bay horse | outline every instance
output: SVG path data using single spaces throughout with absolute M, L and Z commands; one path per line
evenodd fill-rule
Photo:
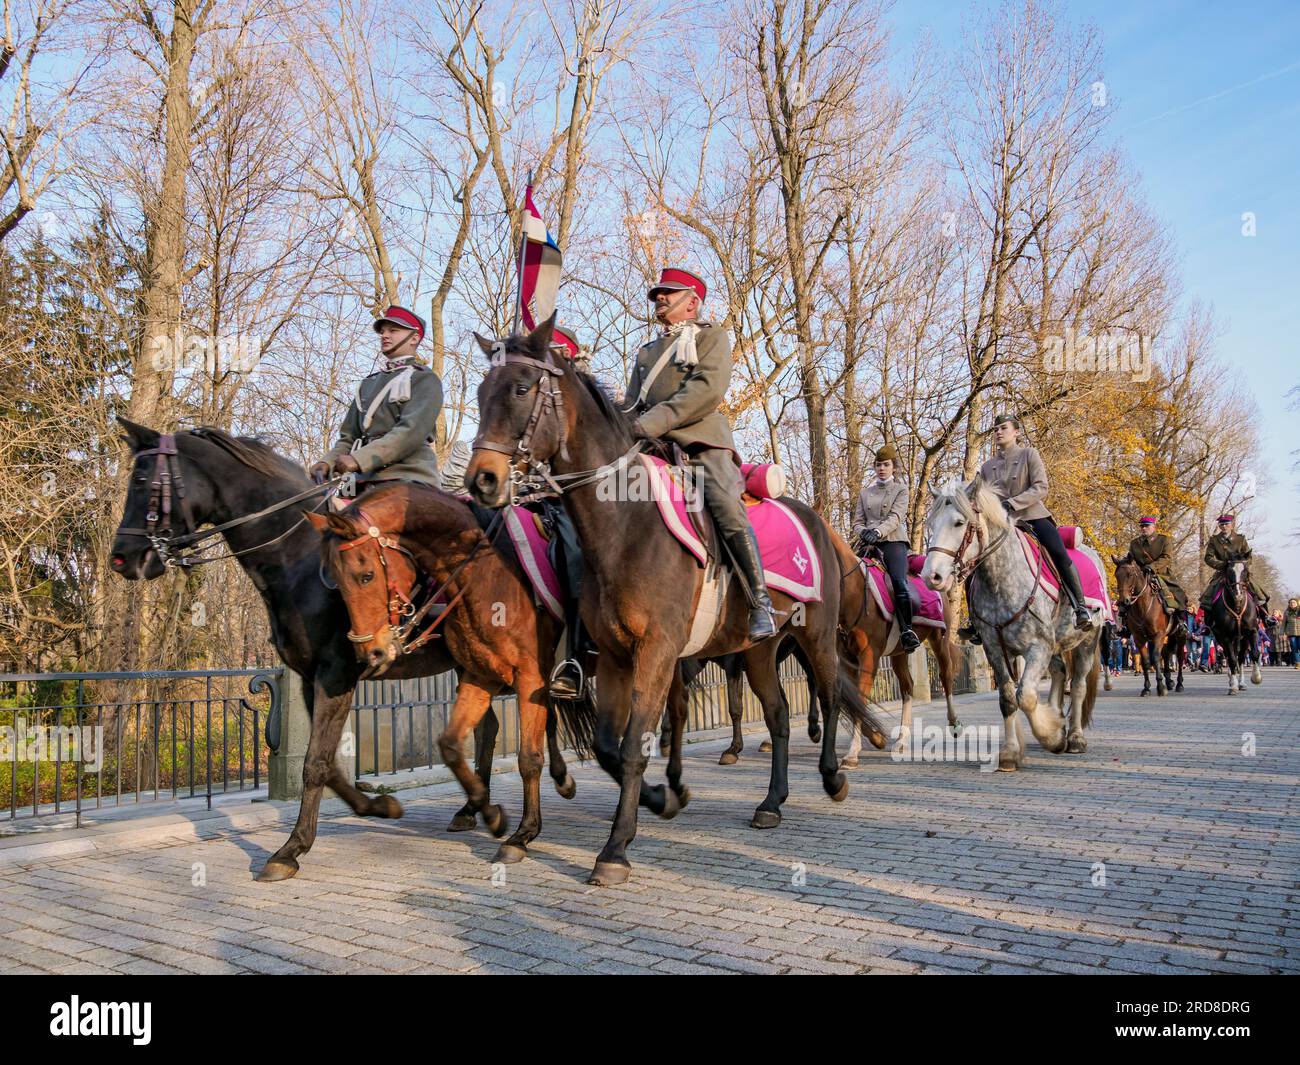
M 1140 694 L 1145 697 L 1151 693 L 1150 670 L 1154 666 L 1158 696 L 1164 696 L 1168 690 L 1183 691 L 1183 661 L 1187 635 L 1185 626 L 1173 624 L 1162 603 L 1155 577 L 1130 556 L 1112 557 L 1115 568 L 1117 604 L 1125 626 L 1134 637 L 1142 659 L 1144 686 Z M 1175 660 L 1177 664 L 1177 680 L 1176 687 L 1172 675 Z
M 155 579 L 166 573 L 166 563 L 150 535 L 166 534 L 173 539 L 192 537 L 202 524 L 230 525 L 218 534 L 263 598 L 276 651 L 286 667 L 301 676 L 312 727 L 303 768 L 303 793 L 296 822 L 287 841 L 264 865 L 257 879 L 269 883 L 290 878 L 299 872 L 298 858 L 314 845 L 323 790 L 328 785 L 359 816 L 401 818 L 402 806 L 392 795 L 368 796 L 358 790 L 335 757 L 363 668 L 347 638 L 349 616 L 339 591 L 327 588 L 321 580 L 320 534 L 302 516 L 294 500 L 313 495 L 313 486 L 299 466 L 257 440 L 206 427 L 168 434 L 119 418 L 134 460 L 121 521 L 111 548 L 111 567 L 125 580 Z M 394 666 L 387 675 L 399 679 L 440 674 L 457 666 L 441 641 L 433 640 Z M 489 787 L 498 723 L 494 712 L 485 718 L 476 766 L 485 787 Z M 472 811 L 466 806 L 452 819 L 451 831 L 473 827 Z M 159 482 L 169 483 L 168 493 L 170 516 L 159 511 Z M 552 748 L 552 772 L 561 761 L 557 742 Z
M 1258 609 L 1250 590 L 1250 578 L 1247 559 L 1237 558 L 1228 561 L 1223 569 L 1220 590 L 1205 612 L 1205 620 L 1221 650 L 1221 656 L 1227 668 L 1229 694 L 1235 694 L 1244 688 L 1243 670 L 1245 662 L 1249 660 L 1253 666 L 1251 680 L 1253 684 L 1263 683 L 1257 650 Z
M 625 853 L 635 834 L 638 806 L 681 802 L 671 775 L 667 792 L 643 796 L 643 775 L 655 742 L 655 729 L 688 641 L 707 575 L 664 526 L 653 497 L 618 490 L 618 475 L 646 444 L 634 438 L 632 424 L 591 378 L 564 359 L 554 362 L 550 350 L 554 316 L 530 333 L 495 341 L 475 336 L 492 365 L 478 389 L 480 428 L 464 480 L 476 501 L 495 508 L 509 503 L 518 484 L 538 478 L 552 491 L 560 491 L 584 549 L 581 618 L 599 648 L 596 689 L 599 711 L 593 748 L 600 766 L 620 785 L 620 798 L 609 839 L 597 858 L 588 883 L 604 887 L 627 882 L 631 868 Z M 754 828 L 776 828 L 788 793 L 789 709 L 774 665 L 780 641 L 774 637 L 752 646 L 747 640 L 749 601 L 734 591 L 725 600 L 698 657 L 744 650 L 746 675 L 762 703 L 773 749 L 769 790 L 750 821 Z M 773 589 L 779 629 L 794 636 L 808 654 L 822 699 L 872 732 L 882 731 L 836 651 L 839 583 L 827 581 L 822 602 L 800 604 Z M 827 715 L 819 765 L 826 793 L 836 802 L 847 797 L 848 783 L 835 757 L 836 713 Z M 836 556 L 829 529 L 814 511 L 793 499 L 781 502 L 802 519 L 822 560 L 828 563 Z
M 1088 748 L 1082 730 L 1091 724 L 1099 674 L 1099 625 L 1076 629 L 1067 595 L 1054 602 L 1038 587 L 1039 574 L 1031 566 L 998 496 L 978 476 L 964 487 L 955 477 L 932 489 L 934 498 L 926 519 L 928 550 L 921 576 L 931 588 L 944 593 L 964 579 L 970 611 L 995 677 L 1004 724 L 1004 742 L 999 755 L 999 771 L 1010 772 L 1023 768 L 1024 750 L 1017 710 L 1024 712 L 1040 745 L 1052 753 L 1082 753 Z M 1037 685 L 1047 669 L 1051 674 L 1051 696 L 1046 704 L 1040 701 Z M 1069 677 L 1070 708 L 1068 720 L 1062 716 L 1067 669 Z M 1023 665 L 1017 675 L 1012 662 L 1023 657 Z M 1088 549 L 1092 555 L 1100 573 L 1100 560 Z
M 536 606 L 522 569 L 506 537 L 490 538 L 463 502 L 437 488 L 396 481 L 373 489 L 338 513 L 306 515 L 322 537 L 321 557 L 336 581 L 353 625 L 347 636 L 367 668 L 364 677 L 383 675 L 432 631 L 438 631 L 458 669 L 458 685 L 451 717 L 438 740 L 439 753 L 466 793 L 468 811 L 481 814 L 494 835 L 504 834 L 505 812 L 491 804 L 486 782 L 465 763 L 463 742 L 491 709 L 491 700 L 507 688 L 517 693 L 520 721 L 519 768 L 523 786 L 524 814 L 516 831 L 501 844 L 493 861 L 510 864 L 522 861 L 541 828 L 540 782 L 546 741 L 552 748 L 551 774 L 562 797 L 571 798 L 576 788 L 562 758 L 556 760 L 555 729 L 558 714 L 580 758 L 589 750 L 595 710 L 589 699 L 549 705 L 545 678 L 550 675 L 561 625 L 547 611 Z M 432 609 L 426 626 L 403 624 L 416 607 L 422 575 L 438 587 L 425 589 L 449 605 Z
M 870 699 L 877 672 L 883 659 L 888 658 L 899 685 L 902 705 L 900 723 L 893 750 L 900 754 L 911 750 L 914 682 L 911 671 L 909 654 L 896 644 L 890 648 L 892 619 L 887 619 L 868 586 L 869 576 L 864 572 L 863 565 L 846 542 L 836 534 L 835 539 L 842 575 L 840 632 L 852 659 L 857 660 L 859 673 L 858 686 L 863 698 Z M 934 658 L 946 701 L 947 723 L 955 737 L 963 727 L 957 716 L 953 696 L 953 683 L 960 651 L 951 634 L 955 632 L 955 622 L 948 599 L 943 596 L 946 630 L 931 626 L 918 626 L 923 646 L 927 646 Z M 861 748 L 861 732 L 854 727 L 850 745 L 841 763 L 841 768 L 857 768 Z M 929 684 L 928 674 L 918 683 Z

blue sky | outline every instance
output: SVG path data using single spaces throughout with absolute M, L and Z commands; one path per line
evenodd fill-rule
M 1300 384 L 1300 5 L 1295 2 L 1194 3 L 1073 0 L 1061 9 L 1072 23 L 1094 23 L 1102 33 L 1105 56 L 1104 80 L 1117 111 L 1113 129 L 1142 178 L 1149 202 L 1170 230 L 1177 246 L 1185 301 L 1196 297 L 1212 305 L 1222 333 L 1217 352 L 1258 401 L 1264 450 L 1257 476 L 1274 482 L 1262 490 L 1254 519 L 1241 530 L 1279 566 L 1291 589 L 1300 590 L 1300 546 L 1288 536 L 1300 527 L 1300 474 L 1290 470 L 1300 446 L 1300 409 L 1289 410 L 1287 392 Z M 896 49 L 906 54 L 927 32 L 941 48 L 955 45 L 971 7 L 928 0 L 900 0 L 890 15 Z M 1256 237 L 1242 237 L 1242 213 L 1256 214 Z

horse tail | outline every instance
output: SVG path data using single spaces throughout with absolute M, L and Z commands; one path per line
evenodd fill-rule
M 589 685 L 584 685 L 584 694 L 579 700 L 549 700 L 549 711 L 558 717 L 566 746 L 575 751 L 580 760 L 590 760 L 593 756 L 593 747 L 597 718 L 597 707 Z
M 887 741 L 887 734 L 884 727 L 873 711 L 872 707 L 859 690 L 857 682 L 857 668 L 850 663 L 845 655 L 840 652 L 836 685 L 837 707 L 843 717 L 858 728 L 863 736 L 877 749 L 883 749 Z
M 1096 704 L 1101 663 L 1101 656 L 1100 641 L 1094 651 L 1093 662 L 1086 678 L 1085 694 L 1082 708 L 1081 723 L 1082 728 L 1089 728 L 1092 723 L 1093 711 Z

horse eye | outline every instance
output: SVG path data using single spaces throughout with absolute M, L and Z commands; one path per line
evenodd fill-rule
M 370 583 L 373 579 L 374 575 L 373 571 L 366 571 L 359 576 L 359 583 L 364 585 Z
M 515 386 L 515 396 L 526 396 L 531 390 L 532 386 L 526 383 L 521 383 Z
M 954 523 L 954 525 L 959 527 L 967 523 L 966 522 L 965 519 L 957 519 Z

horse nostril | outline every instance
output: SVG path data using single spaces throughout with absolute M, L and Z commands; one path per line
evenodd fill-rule
M 115 568 L 120 568 L 125 565 L 125 556 L 118 554 L 116 554 L 111 557 L 111 565 Z

